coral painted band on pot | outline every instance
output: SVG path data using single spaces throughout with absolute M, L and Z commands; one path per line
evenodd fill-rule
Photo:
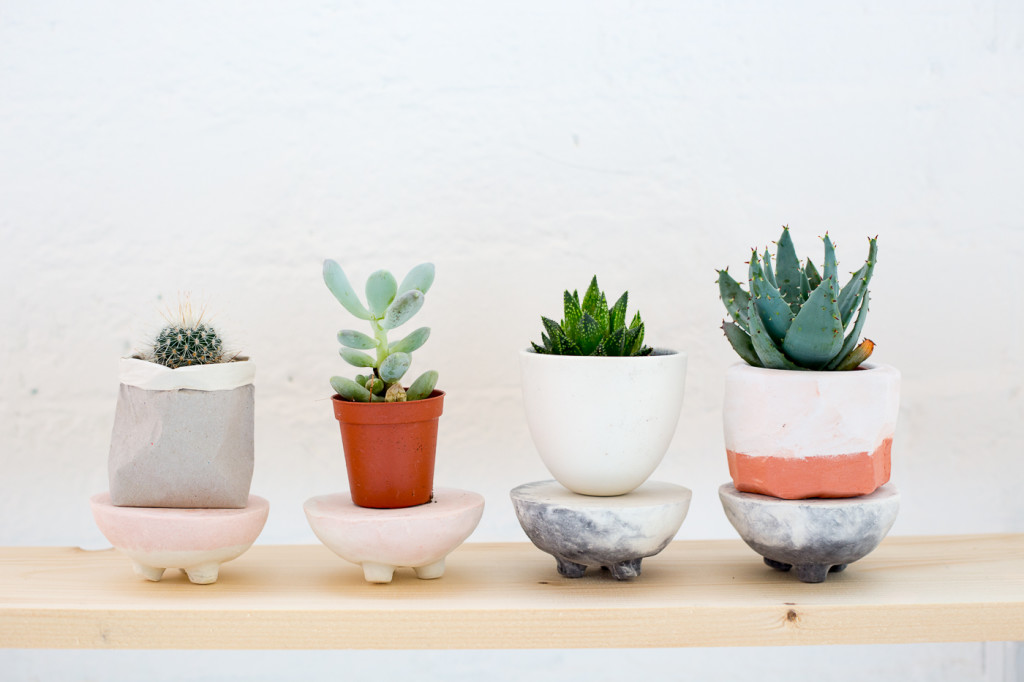
M 755 368 L 739 363 L 727 369 L 723 419 L 730 474 L 737 490 L 787 499 L 854 497 L 869 494 L 890 480 L 891 451 L 898 410 L 900 375 L 896 369 L 886 365 L 865 365 L 862 369 L 840 372 L 817 372 Z
M 339 395 L 333 396 L 334 414 L 339 421 L 352 500 L 358 506 L 374 508 L 401 508 L 427 503 L 432 497 L 438 421 L 442 412 L 444 392 L 435 389 L 429 397 L 422 400 L 393 403 L 362 403 L 343 400 Z

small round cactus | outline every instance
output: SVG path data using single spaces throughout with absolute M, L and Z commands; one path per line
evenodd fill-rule
M 223 342 L 218 332 L 211 326 L 202 322 L 191 323 L 175 322 L 162 328 L 153 343 L 152 357 L 155 362 L 173 369 L 184 366 L 221 363 L 224 359 Z

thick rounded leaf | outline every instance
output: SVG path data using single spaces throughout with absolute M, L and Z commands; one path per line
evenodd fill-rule
M 390 354 L 381 364 L 379 370 L 380 377 L 387 383 L 391 384 L 399 381 L 408 370 L 411 363 L 411 356 L 406 353 L 399 352 Z
M 384 329 L 393 329 L 405 323 L 417 313 L 423 305 L 425 297 L 423 293 L 415 289 L 401 294 L 394 300 L 385 313 L 380 325 Z
M 371 393 L 354 381 L 345 377 L 334 376 L 330 380 L 331 385 L 338 395 L 347 400 L 362 402 L 371 402 Z
M 438 372 L 431 370 L 424 373 L 416 379 L 406 392 L 407 400 L 412 401 L 427 398 L 435 388 L 438 378 Z
M 365 350 L 375 349 L 378 345 L 374 338 L 360 332 L 353 330 L 342 330 L 338 332 L 337 339 L 340 344 L 349 348 Z
M 422 347 L 429 337 L 431 328 L 423 327 L 412 332 L 401 340 L 391 344 L 389 349 L 391 353 L 410 353 Z
M 378 270 L 370 275 L 366 283 L 366 296 L 370 311 L 375 318 L 380 318 L 394 299 L 397 292 L 397 283 L 393 275 L 388 270 Z
M 412 290 L 417 290 L 426 295 L 433 282 L 435 274 L 435 269 L 433 264 L 428 262 L 417 265 L 406 275 L 398 289 L 399 294 Z
M 339 349 L 339 353 L 344 360 L 355 367 L 373 367 L 375 363 L 374 359 L 370 356 L 364 353 L 343 347 Z
M 326 259 L 323 264 L 323 278 L 328 288 L 340 303 L 352 314 L 360 319 L 368 320 L 372 317 L 359 299 L 340 265 L 332 259 Z

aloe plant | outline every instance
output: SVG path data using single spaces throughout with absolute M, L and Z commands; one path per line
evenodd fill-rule
M 869 286 L 877 258 L 877 238 L 869 238 L 869 252 L 865 263 L 841 289 L 838 285 L 836 253 L 829 236 L 825 234 L 823 267 L 820 273 L 809 258 L 801 266 L 788 227 L 784 227 L 777 245 L 774 267 L 768 248 L 760 256 L 755 248 L 749 261 L 748 290 L 744 290 L 725 269 L 718 271 L 718 283 L 721 297 L 731 319 L 723 323 L 723 331 L 737 354 L 750 365 L 774 369 L 843 371 L 857 368 L 873 351 L 874 343 L 868 339 L 857 345 L 869 308 Z M 852 321 L 852 331 L 844 336 Z
M 372 336 L 349 328 L 338 331 L 337 339 L 341 346 L 339 353 L 348 364 L 367 370 L 366 374 L 357 374 L 354 379 L 337 376 L 330 378 L 331 387 L 344 399 L 361 402 L 402 402 L 428 398 L 437 383 L 438 373 L 432 370 L 423 373 L 406 389 L 400 382 L 411 365 L 412 352 L 423 346 L 431 333 L 428 327 L 418 328 L 399 340 L 390 343 L 388 332 L 408 322 L 423 306 L 425 295 L 433 283 L 435 272 L 433 263 L 423 263 L 413 268 L 400 284 L 388 270 L 378 270 L 369 276 L 365 285 L 366 305 L 362 302 L 349 282 L 345 272 L 336 261 L 328 259 L 323 263 L 323 276 L 328 289 L 350 314 L 369 323 Z
M 547 317 L 541 317 L 545 331 L 542 335 L 542 346 L 531 342 L 536 353 L 547 354 L 585 356 L 645 356 L 652 352 L 651 348 L 643 345 L 644 335 L 644 324 L 638 311 L 629 326 L 625 324 L 629 292 L 625 292 L 609 309 L 605 295 L 599 288 L 595 275 L 581 302 L 577 290 L 564 292 L 564 317 L 560 325 Z

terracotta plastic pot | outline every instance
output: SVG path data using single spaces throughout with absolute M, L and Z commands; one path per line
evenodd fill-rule
M 375 508 L 402 508 L 428 503 L 432 496 L 438 420 L 442 412 L 444 393 L 435 389 L 427 399 L 396 403 L 365 403 L 346 401 L 337 395 L 333 396 L 334 412 L 340 426 L 352 500 L 357 506 Z
M 869 494 L 890 480 L 891 450 L 898 412 L 900 373 L 888 365 L 865 365 L 859 370 L 836 372 L 772 370 L 737 363 L 726 371 L 723 415 L 724 431 L 730 472 L 737 490 L 787 499 L 854 497 Z
M 644 357 L 587 357 L 540 354 L 528 349 L 520 353 L 522 388 L 529 429 L 544 464 L 558 482 L 573 492 L 593 496 L 614 496 L 629 493 L 647 480 L 665 456 L 679 420 L 683 400 L 687 355 L 681 352 L 656 349 L 652 355 Z

